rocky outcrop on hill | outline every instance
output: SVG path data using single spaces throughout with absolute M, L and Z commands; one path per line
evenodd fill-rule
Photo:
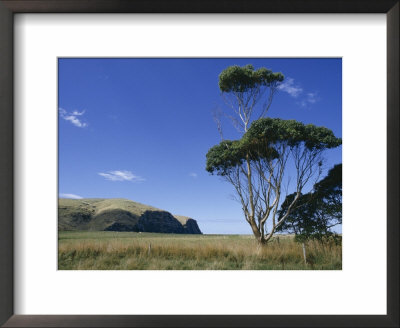
M 183 225 L 185 233 L 190 234 L 200 234 L 202 233 L 199 228 L 197 224 L 196 220 L 190 218 L 185 222 L 187 223 Z
M 80 199 L 76 200 L 70 199 L 59 199 L 58 222 L 59 230 L 80 230 L 103 231 L 121 231 L 144 232 L 170 233 L 185 234 L 202 234 L 196 221 L 190 218 L 181 216 L 174 216 L 169 212 L 157 209 L 146 205 L 123 199 Z
M 177 233 L 185 233 L 184 228 L 180 222 L 173 216 L 169 212 L 161 211 L 145 211 L 139 219 L 138 225 L 139 231 L 145 232 L 149 232 L 170 233 L 170 232 Z

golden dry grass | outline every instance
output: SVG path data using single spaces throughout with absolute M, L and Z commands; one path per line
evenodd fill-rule
M 310 269 L 325 270 L 341 270 L 342 251 L 340 246 L 333 243 L 323 244 L 316 242 L 308 242 L 306 247 L 308 263 L 304 263 L 301 244 L 296 243 L 291 236 L 279 236 L 279 244 L 276 238 L 266 246 L 260 247 L 250 235 L 184 235 L 120 232 L 59 232 L 59 269 L 86 270 L 171 270 L 256 270 L 260 269 L 271 270 L 306 270 Z

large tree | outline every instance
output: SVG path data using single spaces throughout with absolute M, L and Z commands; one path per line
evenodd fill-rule
M 342 164 L 337 164 L 330 170 L 325 178 L 315 184 L 314 188 L 311 192 L 301 195 L 287 218 L 277 230 L 278 231 L 293 233 L 296 235 L 296 239 L 300 241 L 311 239 L 323 240 L 324 238 L 333 234 L 332 228 L 342 223 Z M 295 193 L 287 196 L 278 213 L 278 218 L 282 217 L 295 196 Z
M 245 218 L 251 227 L 254 235 L 260 244 L 266 244 L 271 238 L 275 232 L 285 221 L 305 187 L 311 183 L 311 187 L 321 174 L 322 160 L 322 153 L 327 149 L 336 147 L 341 144 L 341 139 L 335 137 L 332 131 L 324 127 L 318 127 L 314 125 L 305 125 L 298 121 L 266 118 L 262 118 L 253 122 L 241 139 L 232 141 L 225 140 L 210 149 L 207 154 L 206 170 L 211 173 L 219 175 L 234 186 L 238 200 L 241 204 Z M 282 198 L 282 193 L 289 194 L 289 189 L 294 193 L 294 197 L 282 215 L 278 218 L 277 214 Z M 267 220 L 271 220 L 271 231 L 267 231 Z M 246 131 L 246 120 L 244 126 Z

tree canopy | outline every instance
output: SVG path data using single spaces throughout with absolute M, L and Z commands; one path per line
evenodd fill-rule
M 320 127 L 310 124 L 306 125 L 300 122 L 293 120 L 284 120 L 276 118 L 263 118 L 253 122 L 249 129 L 240 140 L 225 140 L 210 149 L 207 154 L 206 169 L 210 173 L 224 176 L 230 168 L 243 164 L 248 156 L 251 160 L 256 160 L 265 159 L 272 160 L 280 157 L 276 147 L 282 143 L 291 148 L 298 147 L 302 145 L 310 151 L 334 148 L 341 144 L 341 139 L 335 137 L 332 131 L 324 127 Z
M 282 73 L 275 73 L 268 69 L 264 67 L 255 70 L 252 64 L 241 67 L 237 65 L 231 66 L 222 71 L 219 76 L 219 87 L 222 92 L 246 92 L 259 86 L 270 86 L 274 83 L 283 81 L 284 77 Z
M 281 142 L 286 142 L 288 146 L 293 147 L 302 143 L 310 150 L 327 148 L 326 149 L 337 147 L 341 144 L 341 139 L 334 136 L 333 132 L 325 127 L 319 127 L 312 124 L 306 124 L 293 120 L 284 120 L 277 118 L 263 118 L 254 122 L 249 130 L 244 137 L 247 143 L 260 143 L 260 145 L 269 145 Z
M 329 171 L 326 177 L 314 185 L 314 190 L 306 194 L 300 196 L 296 204 L 284 222 L 277 230 L 283 232 L 294 233 L 297 240 L 301 241 L 309 239 L 314 239 L 323 240 L 324 238 L 333 234 L 331 228 L 342 223 L 342 164 L 337 164 Z M 296 195 L 292 194 L 287 196 L 280 209 L 278 216 L 282 216 L 291 202 Z

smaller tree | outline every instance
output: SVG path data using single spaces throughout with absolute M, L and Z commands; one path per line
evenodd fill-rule
M 289 214 L 287 218 L 280 227 L 276 230 L 282 232 L 295 233 L 297 241 L 302 241 L 310 239 L 316 239 L 321 241 L 327 237 L 334 235 L 332 228 L 342 223 L 342 164 L 337 164 L 330 170 L 325 178 L 315 184 L 313 191 L 306 194 L 301 195 Z M 294 199 L 295 194 L 289 194 L 282 204 L 278 214 L 279 217 L 283 216 Z

